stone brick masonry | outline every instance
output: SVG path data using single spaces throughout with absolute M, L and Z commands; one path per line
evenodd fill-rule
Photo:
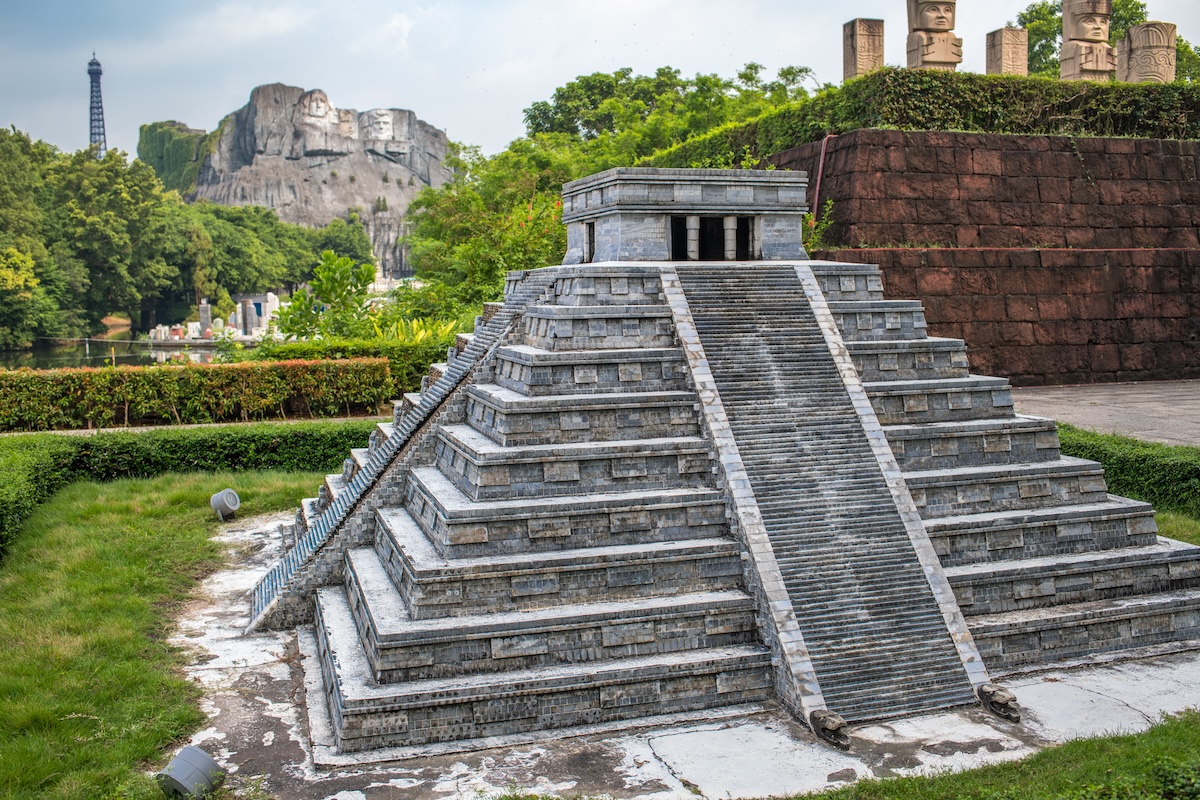
M 831 241 L 855 249 L 812 252 L 814 258 L 880 265 L 888 297 L 919 297 L 925 304 L 930 335 L 966 339 L 973 372 L 1009 376 L 1016 385 L 1200 378 L 1200 183 L 1197 179 L 1200 142 L 863 130 L 830 139 L 822 169 L 820 142 L 786 151 L 771 158 L 778 166 L 822 175 L 816 206 L 833 199 Z

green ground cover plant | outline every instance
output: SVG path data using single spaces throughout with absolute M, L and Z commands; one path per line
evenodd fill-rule
M 270 423 L 198 428 L 166 429 L 138 432 L 114 432 L 83 436 L 48 434 L 0 437 L 0 560 L 30 514 L 52 494 L 73 481 L 152 477 L 169 473 L 269 470 L 336 472 L 351 448 L 363 446 L 379 420 L 355 420 L 294 423 Z
M 200 689 L 178 672 L 185 657 L 166 641 L 174 614 L 201 579 L 221 565 L 221 548 L 210 540 L 218 525 L 208 505 L 211 494 L 232 484 L 242 498 L 241 516 L 289 509 L 321 479 L 319 472 L 244 472 L 160 476 L 149 480 L 74 483 L 33 513 L 0 568 L 0 729 L 0 798 L 161 798 L 161 792 L 143 772 L 160 765 L 165 749 L 197 728 L 205 717 L 196 705 Z
M 133 425 L 202 423 L 254 420 L 277 417 L 322 417 L 377 413 L 380 405 L 393 397 L 395 391 L 387 360 L 379 358 L 355 358 L 344 360 L 253 361 L 230 364 L 62 369 L 0 371 L 0 430 L 23 431 L 104 428 Z

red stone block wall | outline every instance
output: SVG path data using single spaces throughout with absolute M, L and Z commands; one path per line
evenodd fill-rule
M 930 335 L 965 339 L 973 373 L 1004 376 L 1021 385 L 1200 378 L 1200 249 L 937 249 L 889 248 L 818 251 L 809 254 L 815 259 L 880 265 L 887 298 L 896 299 L 917 298 L 925 303 Z
M 1200 142 L 1188 141 L 1022 136 L 957 133 L 860 130 L 829 139 L 822 173 L 821 141 L 779 153 L 769 159 L 781 168 L 807 170 L 813 193 L 821 172 L 820 196 L 811 206 L 834 199 L 832 244 L 851 246 L 933 246 L 971 248 L 1035 247 L 1040 248 L 1200 248 L 1200 183 L 1197 179 Z

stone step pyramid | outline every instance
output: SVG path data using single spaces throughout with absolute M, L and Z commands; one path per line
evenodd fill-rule
M 349 751 L 632 724 L 776 702 L 816 728 L 823 711 L 854 723 L 968 704 L 992 673 L 1196 638 L 1200 617 L 1200 549 L 1158 537 L 1149 506 L 1108 495 L 1099 465 L 1061 456 L 1053 421 L 1016 416 L 1006 380 L 969 375 L 963 342 L 927 337 L 920 302 L 885 299 L 875 267 L 808 261 L 797 241 L 804 174 L 702 170 L 615 170 L 565 187 L 570 264 L 510 276 L 504 305 L 489 307 L 485 319 L 371 437 L 298 513 L 290 550 L 254 590 L 252 627 L 315 624 L 325 696 L 339 749 Z

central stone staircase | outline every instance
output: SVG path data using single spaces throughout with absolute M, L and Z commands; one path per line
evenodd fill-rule
M 798 278 L 794 265 L 743 268 L 679 266 L 678 275 L 714 378 L 827 705 L 849 722 L 974 703 L 972 687 L 856 411 Z

